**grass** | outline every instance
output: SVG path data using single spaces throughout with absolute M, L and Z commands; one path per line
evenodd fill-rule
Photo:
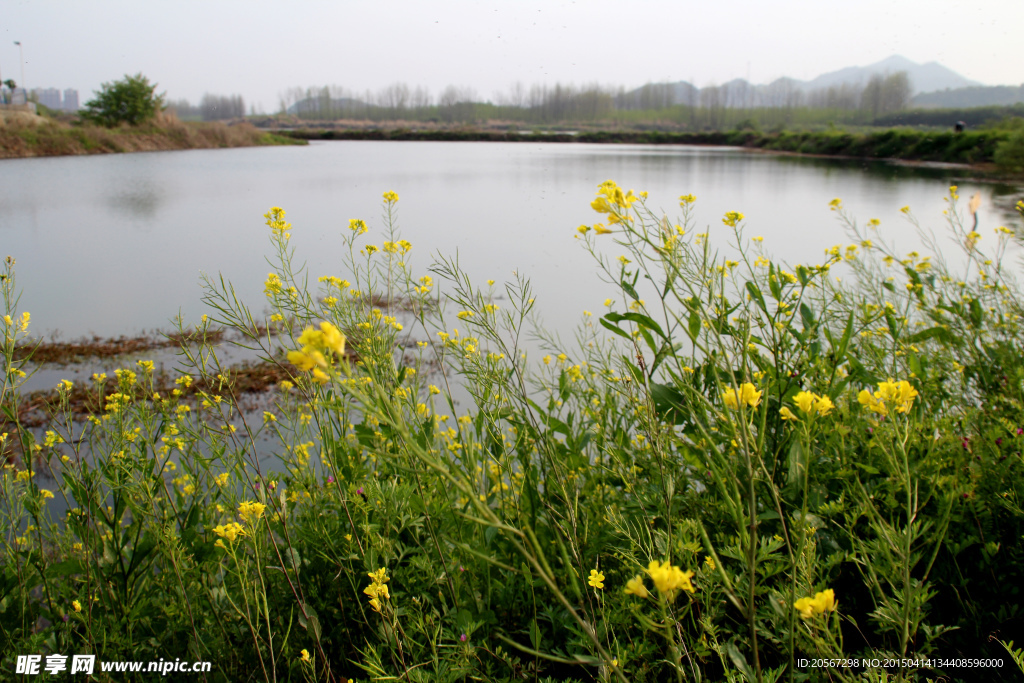
M 208 680 L 600 681 L 969 680 L 984 665 L 987 680 L 1016 680 L 1024 620 L 1020 598 L 1024 560 L 1024 392 L 1022 300 L 1008 257 L 1022 227 L 976 226 L 954 186 L 946 198 L 946 227 L 963 247 L 962 256 L 893 252 L 874 222 L 858 223 L 837 198 L 831 206 L 851 237 L 815 264 L 786 265 L 749 233 L 741 212 L 726 213 L 716 231 L 699 232 L 698 199 L 684 194 L 675 217 L 650 211 L 646 196 L 608 182 L 597 188 L 595 223 L 576 230 L 602 278 L 617 289 L 600 316 L 586 314 L 571 345 L 531 323 L 537 294 L 525 279 L 474 284 L 450 258 L 415 267 L 420 248 L 400 239 L 397 194 L 385 193 L 382 235 L 356 220 L 339 244 L 344 270 L 316 275 L 293 261 L 292 232 L 280 207 L 266 213 L 273 273 L 266 281 L 267 320 L 257 319 L 221 280 L 204 281 L 209 316 L 179 333 L 180 374 L 163 378 L 144 360 L 92 382 L 59 384 L 38 428 L 23 421 L 21 386 L 32 356 L 18 355 L 31 319 L 19 312 L 12 259 L 0 279 L 4 300 L 3 471 L 0 477 L 0 669 L 13 676 L 17 655 L 95 653 L 99 661 L 210 661 Z M 248 379 L 224 367 L 210 338 L 221 329 L 282 373 L 257 409 L 240 400 Z M 801 660 L 876 659 L 896 665 L 809 668 Z M 68 514 L 52 515 L 47 500 L 60 496 Z M 255 446 L 273 443 L 273 467 Z M 97 680 L 128 680 L 99 671 Z
M 115 129 L 77 122 L 71 123 L 55 120 L 46 120 L 40 123 L 15 122 L 0 127 L 0 158 L 21 158 L 26 157 L 191 149 L 220 148 L 304 143 L 280 135 L 259 130 L 248 124 L 228 126 L 222 123 L 185 123 L 166 115 L 153 122 L 133 127 L 124 125 Z

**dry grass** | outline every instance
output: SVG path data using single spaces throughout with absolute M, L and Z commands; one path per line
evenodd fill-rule
M 50 156 L 238 147 L 284 144 L 294 144 L 291 140 L 261 131 L 246 122 L 230 126 L 220 122 L 198 123 L 182 122 L 172 115 L 162 114 L 157 119 L 144 125 L 133 127 L 125 125 L 110 129 L 90 124 L 66 123 L 50 119 L 40 123 L 13 118 L 0 128 L 0 158 L 16 158 Z

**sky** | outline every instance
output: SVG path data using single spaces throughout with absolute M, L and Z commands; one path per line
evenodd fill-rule
M 1024 64 L 1017 32 L 1024 23 L 1024 3 L 1019 0 L 856 0 L 629 0 L 472 1 L 468 0 L 246 0 L 1 0 L 0 5 L 0 78 L 23 82 L 29 87 L 76 88 L 83 102 L 104 83 L 141 72 L 171 99 L 185 98 L 196 104 L 204 93 L 239 95 L 269 114 L 277 110 L 282 92 L 293 87 L 336 85 L 360 93 L 400 82 L 428 88 L 435 98 L 448 85 L 471 88 L 484 101 L 509 90 L 512 84 L 594 84 L 631 88 L 650 82 L 689 81 L 701 87 L 740 78 L 763 84 L 783 76 L 804 80 L 848 66 L 865 66 L 897 53 L 917 63 L 936 61 L 970 79 L 989 85 L 1024 84 Z

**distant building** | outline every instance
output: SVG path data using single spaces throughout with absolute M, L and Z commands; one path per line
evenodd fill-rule
M 55 88 L 39 89 L 33 89 L 33 96 L 38 103 L 52 110 L 59 110 L 62 108 L 61 91 Z
M 63 97 L 63 104 L 62 108 L 66 111 L 74 112 L 79 109 L 79 96 L 77 90 L 68 88 L 64 90 Z
M 27 94 L 25 88 L 21 87 L 16 87 L 11 94 L 11 104 L 18 105 L 23 105 L 27 103 Z

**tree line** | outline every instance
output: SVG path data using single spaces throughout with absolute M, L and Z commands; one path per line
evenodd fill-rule
M 377 91 L 357 91 L 335 85 L 289 88 L 278 94 L 278 112 L 307 120 L 432 121 L 442 123 L 464 123 L 501 120 L 529 124 L 547 124 L 563 122 L 601 122 L 624 123 L 648 118 L 693 128 L 714 128 L 746 120 L 757 120 L 768 125 L 791 122 L 794 116 L 824 117 L 849 122 L 862 122 L 908 108 L 912 89 L 905 71 L 886 76 L 874 75 L 865 84 L 847 84 L 808 91 L 790 79 L 780 79 L 766 86 L 755 86 L 741 80 L 700 89 L 686 82 L 649 84 L 633 90 L 590 84 L 581 86 L 560 84 L 527 86 L 519 82 L 485 100 L 472 88 L 449 85 L 435 97 L 428 89 L 397 82 Z

